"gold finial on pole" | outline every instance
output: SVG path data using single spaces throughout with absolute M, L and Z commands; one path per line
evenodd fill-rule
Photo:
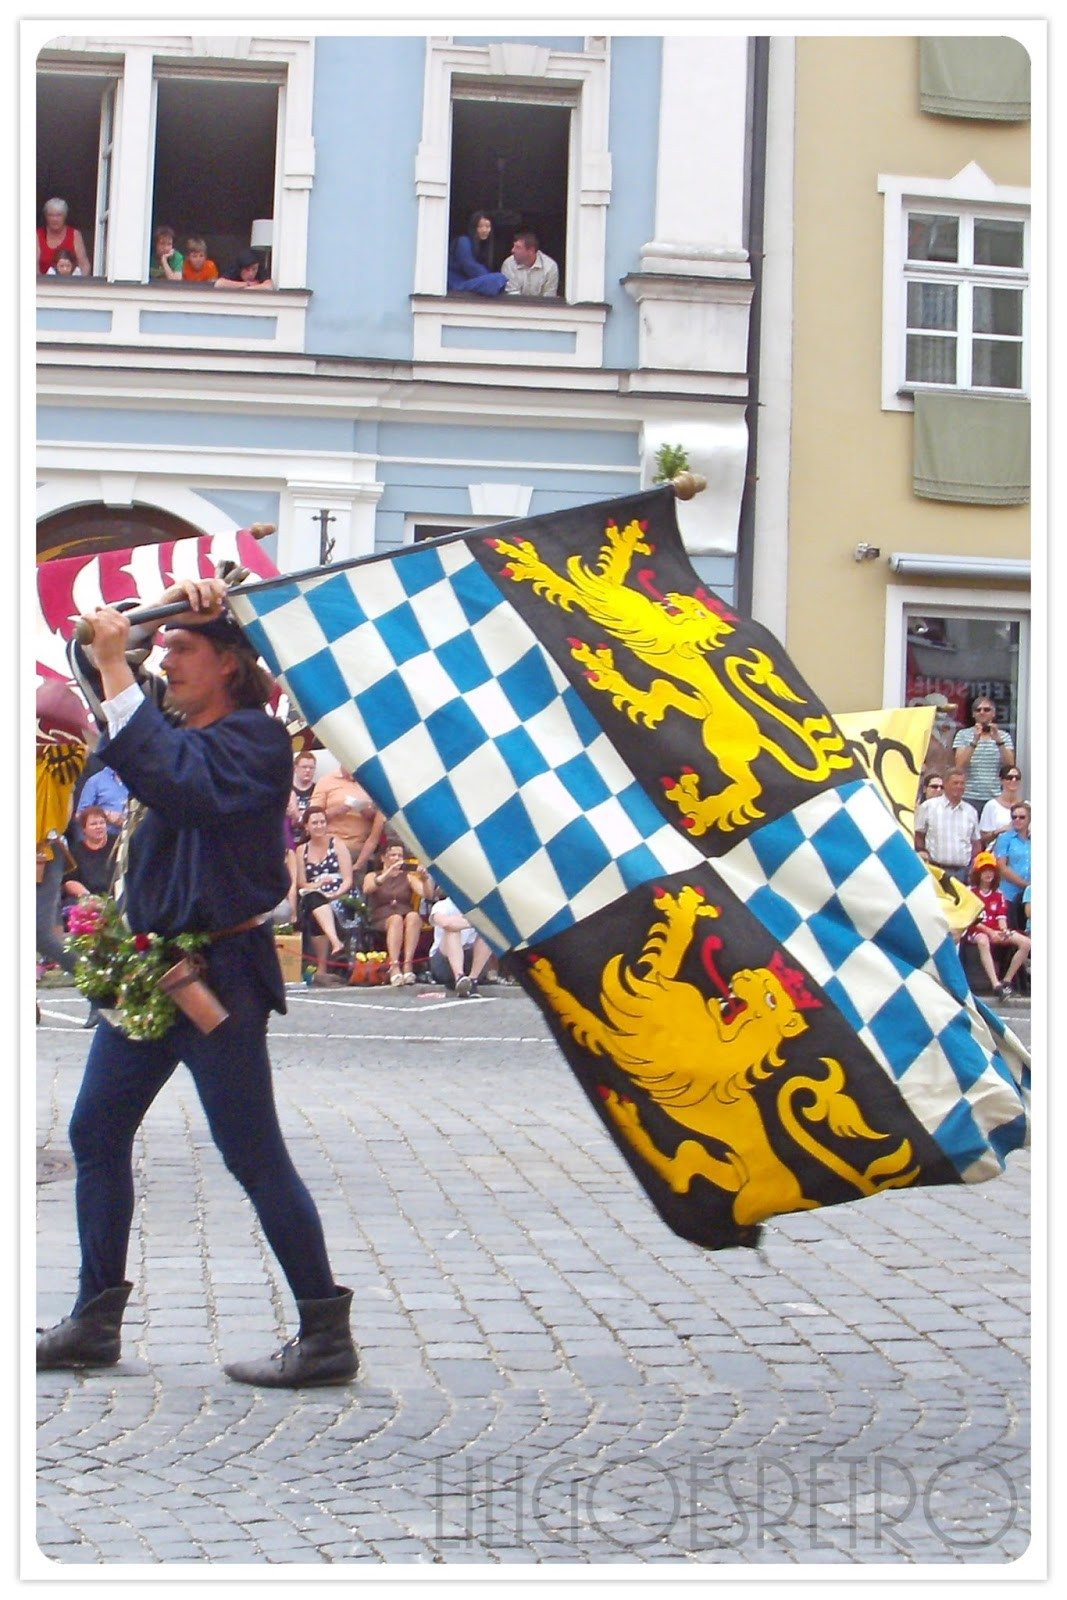
M 668 481 L 678 500 L 689 500 L 707 487 L 706 477 L 688 470 L 683 470 Z

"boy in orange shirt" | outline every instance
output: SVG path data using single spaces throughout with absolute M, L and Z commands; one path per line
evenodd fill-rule
M 185 257 L 182 269 L 182 276 L 186 281 L 203 282 L 213 282 L 218 276 L 217 265 L 206 257 L 206 242 L 200 238 L 190 238 L 187 242 Z

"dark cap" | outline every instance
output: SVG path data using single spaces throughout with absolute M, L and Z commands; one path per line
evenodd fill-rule
M 233 647 L 243 647 L 254 653 L 254 648 L 243 632 L 228 613 L 224 611 L 202 622 L 182 621 L 174 621 L 164 624 L 164 633 L 178 628 L 206 636 L 217 643 Z

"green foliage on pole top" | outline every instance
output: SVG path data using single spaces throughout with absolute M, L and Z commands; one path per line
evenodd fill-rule
M 671 480 L 681 472 L 689 469 L 689 459 L 686 449 L 679 445 L 662 444 L 657 451 L 655 458 L 658 469 L 652 481 L 658 483 Z

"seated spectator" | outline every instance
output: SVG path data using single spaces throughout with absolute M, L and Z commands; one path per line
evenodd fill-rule
M 166 279 L 172 281 L 180 281 L 183 275 L 184 257 L 175 247 L 175 235 L 173 227 L 168 224 L 159 224 L 153 234 L 152 259 L 149 269 L 149 279 Z
M 259 290 L 264 289 L 273 289 L 273 281 L 266 274 L 259 256 L 255 250 L 247 249 L 239 253 L 233 266 L 228 273 L 219 275 L 215 280 L 215 288 Z
M 468 997 L 475 993 L 477 984 L 492 956 L 491 947 L 460 911 L 454 900 L 444 896 L 431 906 L 430 919 L 434 932 L 429 958 L 430 973 L 434 981 L 454 989 L 458 997 Z
M 363 896 L 366 904 L 368 925 L 375 932 L 384 935 L 389 962 L 390 985 L 415 984 L 413 967 L 414 957 L 423 929 L 422 902 L 428 896 L 429 886 L 425 872 L 407 857 L 403 845 L 397 844 L 388 847 L 383 853 L 380 869 L 366 874 L 363 885 Z
M 532 297 L 557 297 L 559 276 L 557 264 L 540 250 L 537 235 L 527 229 L 515 236 L 511 255 L 502 262 L 502 271 L 507 283 L 506 294 Z
M 48 270 L 47 275 L 54 276 L 70 277 L 83 275 L 72 252 L 65 249 L 55 251 L 54 263 Z
M 43 207 L 44 226 L 37 229 L 37 273 L 45 276 L 54 265 L 57 252 L 61 249 L 72 254 L 82 275 L 86 277 L 91 276 L 91 268 L 81 232 L 68 224 L 69 209 L 65 200 L 57 197 L 47 200 Z
M 81 810 L 78 820 L 68 833 L 68 847 L 74 862 L 63 881 L 61 909 L 66 910 L 78 900 L 88 896 L 105 896 L 110 888 L 113 873 L 115 832 L 109 831 L 107 816 L 101 806 L 91 805 Z
M 317 781 L 312 796 L 312 804 L 323 807 L 332 833 L 345 842 L 352 857 L 354 878 L 357 884 L 380 848 L 385 821 L 384 816 L 359 782 L 343 767 Z
M 1011 828 L 1011 814 L 1014 804 L 1021 800 L 1022 777 L 1020 768 L 1014 762 L 1005 762 L 1000 769 L 1000 792 L 987 802 L 979 816 L 983 850 L 988 849 L 995 838 L 1001 833 Z
M 286 826 L 289 843 L 293 848 L 306 842 L 308 836 L 305 821 L 306 812 L 312 801 L 315 784 L 316 758 L 314 751 L 301 751 L 294 757 L 293 770 L 293 781 L 286 816 Z
M 113 829 L 120 828 L 125 819 L 128 805 L 129 791 L 117 773 L 105 765 L 97 764 L 94 770 L 89 773 L 79 791 L 77 803 L 79 817 L 83 817 L 87 807 L 94 806 L 103 808 L 108 826 Z
M 331 835 L 325 811 L 312 804 L 304 816 L 309 839 L 296 853 L 296 880 L 300 906 L 300 919 L 316 957 L 317 967 L 313 983 L 320 986 L 336 985 L 345 981 L 327 971 L 328 956 L 338 956 L 345 948 L 339 936 L 332 903 L 352 889 L 352 860 L 344 841 Z
M 962 770 L 952 769 L 943 779 L 943 794 L 933 796 L 918 806 L 915 816 L 915 849 L 932 864 L 965 881 L 974 855 L 980 841 L 980 832 L 977 812 L 962 799 L 966 780 Z
M 276 928 L 298 925 L 299 919 L 299 900 L 297 880 L 297 861 L 295 849 L 289 848 L 286 852 L 286 864 L 289 875 L 289 888 L 285 898 L 276 905 L 271 915 L 272 924 Z
M 213 282 L 219 277 L 216 263 L 208 258 L 205 239 L 191 236 L 187 241 L 182 270 L 182 281 L 201 282 Z
M 453 241 L 449 255 L 447 275 L 447 288 L 449 292 L 473 292 L 488 296 L 497 296 L 504 292 L 507 281 L 503 273 L 492 270 L 493 255 L 491 218 L 484 211 L 476 211 L 471 217 L 465 234 L 459 236 Z
M 1030 954 L 1030 939 L 1022 932 L 1009 928 L 1007 903 L 999 888 L 1000 873 L 996 858 L 990 852 L 980 852 L 975 858 L 972 873 L 972 887 L 982 903 L 981 916 L 964 934 L 965 942 L 974 944 L 980 961 L 994 994 L 1001 999 L 1009 998 L 1014 994 L 1013 981 Z M 1013 948 L 1013 953 L 1003 981 L 998 977 L 993 957 L 993 948 Z
M 1031 882 L 1031 807 L 1026 801 L 1014 803 L 1011 812 L 1011 827 L 996 838 L 993 849 L 1000 872 L 1000 887 L 1008 906 L 1009 925 L 1021 931 L 1023 926 L 1022 893 Z

